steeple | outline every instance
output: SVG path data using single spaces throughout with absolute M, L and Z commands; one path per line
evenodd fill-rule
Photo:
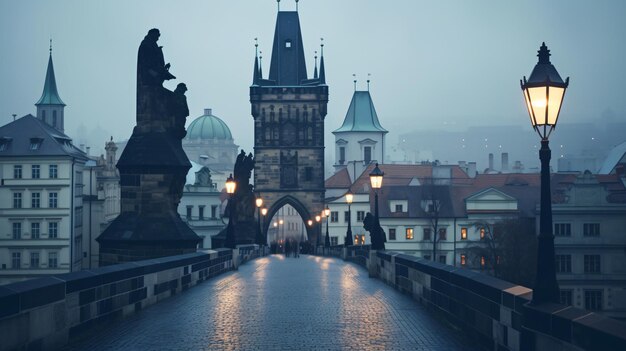
M 269 80 L 274 82 L 279 86 L 297 86 L 307 79 L 304 51 L 299 19 L 298 12 L 294 11 L 279 11 L 277 16 L 270 67 Z
M 49 58 L 42 96 L 40 98 L 36 103 L 37 109 L 37 117 L 52 126 L 62 131 L 64 130 L 63 112 L 65 104 L 60 98 L 57 89 L 52 57 L 52 40 L 50 40 Z
M 259 85 L 259 79 L 260 75 L 259 73 L 258 46 L 258 42 L 256 37 L 255 39 L 255 59 L 254 63 L 253 80 L 253 85 Z
M 320 84 L 326 84 L 325 77 L 325 69 L 324 62 L 323 49 L 324 47 L 323 38 L 321 38 L 321 42 L 320 47 L 321 47 L 320 66 L 320 71 L 319 76 Z
M 314 55 L 315 62 L 314 71 L 314 75 L 313 79 L 318 79 L 318 72 L 317 61 L 318 57 L 317 55 L 317 51 L 315 51 L 315 57 Z

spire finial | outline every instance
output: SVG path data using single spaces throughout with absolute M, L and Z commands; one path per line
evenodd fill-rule
M 539 59 L 538 63 L 543 64 L 550 64 L 550 62 L 549 58 L 551 55 L 545 43 L 546 42 L 543 42 L 538 52 L 538 55 Z
M 321 56 L 323 57 L 324 40 L 323 36 L 321 39 L 320 37 L 321 44 L 320 42 L 321 52 Z
M 259 76 L 262 80 L 263 75 L 262 72 L 262 51 L 259 51 Z
M 50 56 L 52 52 L 52 38 L 50 38 L 49 42 L 50 40 L 49 50 Z
M 368 93 L 370 89 L 370 78 L 371 74 L 369 73 L 368 72 L 367 87 Z
M 299 0 L 295 0 L 296 6 L 296 12 L 298 12 L 298 4 Z
M 277 5 L 279 13 L 280 11 L 280 0 L 277 0 Z
M 314 72 L 314 79 L 318 79 L 318 70 L 317 61 L 318 57 L 317 55 L 317 51 L 314 51 L 315 55 L 314 56 L 315 61 Z
M 357 89 L 357 83 L 356 74 L 352 74 L 354 81 L 353 79 L 354 87 L 354 91 L 358 90 Z
M 258 38 L 256 37 L 254 38 L 255 44 L 255 56 L 258 56 Z

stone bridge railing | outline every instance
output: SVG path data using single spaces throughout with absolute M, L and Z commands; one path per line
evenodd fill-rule
M 131 314 L 217 275 L 237 268 L 239 264 L 267 253 L 255 245 L 234 250 L 228 249 L 207 250 L 202 252 L 133 262 L 41 278 L 0 286 L 0 350 L 29 349 L 56 349 L 65 344 L 70 338 L 103 321 Z
M 498 350 L 521 350 L 525 351 L 556 350 L 626 350 L 626 324 L 591 312 L 564 305 L 554 304 L 530 305 L 533 290 L 480 273 L 389 251 L 371 251 L 366 263 L 371 277 L 377 277 L 436 311 L 480 341 L 491 349 Z M 347 251 L 356 250 L 349 246 Z

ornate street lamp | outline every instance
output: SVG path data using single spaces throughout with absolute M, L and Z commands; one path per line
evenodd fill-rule
M 329 227 L 329 220 L 330 212 L 331 212 L 328 206 L 327 205 L 323 212 L 324 216 L 325 214 L 327 224 L 326 227 L 325 243 L 325 247 L 329 248 L 330 246 Z
M 261 224 L 261 208 L 263 204 L 263 199 L 259 196 L 261 195 L 257 195 L 255 202 L 257 209 L 257 216 L 258 214 L 257 222 L 258 226 L 257 224 L 256 242 L 259 246 L 263 246 L 267 242 L 264 242 L 264 237 L 262 233 Z
M 351 225 L 351 204 L 353 201 L 353 195 L 349 189 L 345 196 L 346 197 L 346 201 L 348 205 L 348 224 L 346 236 L 345 241 L 345 246 L 354 245 L 353 241 Z
M 378 191 L 382 186 L 384 172 L 381 171 L 378 166 L 378 163 L 376 163 L 375 167 L 369 175 L 371 184 L 371 186 L 374 190 L 375 194 L 375 230 L 377 238 L 378 239 L 376 243 L 372 242 L 372 250 L 384 250 L 384 240 L 380 239 L 382 236 L 380 224 L 379 220 L 378 199 Z M 380 245 L 376 244 L 380 243 Z
M 233 249 L 236 247 L 235 235 L 234 230 L 234 221 L 236 217 L 235 213 L 236 211 L 236 207 L 234 203 L 234 195 L 236 188 L 236 183 L 231 173 L 226 182 L 226 190 L 229 195 L 229 200 L 228 204 L 229 212 L 229 222 L 227 227 L 226 236 L 224 244 L 225 247 Z
M 540 231 L 538 238 L 537 271 L 532 303 L 552 302 L 559 303 L 559 289 L 556 277 L 554 240 L 552 224 L 551 192 L 550 187 L 550 166 L 551 152 L 549 148 L 549 137 L 557 123 L 565 91 L 569 83 L 569 76 L 564 82 L 555 68 L 549 61 L 550 52 L 544 42 L 538 52 L 539 59 L 528 80 L 524 77 L 520 82 L 532 125 L 541 138 L 541 147 L 539 154 L 541 165 Z
M 269 210 L 265 207 L 264 207 L 260 209 L 261 213 L 262 217 L 263 215 L 262 224 L 262 229 L 266 222 L 265 217 L 267 215 L 268 211 Z M 263 241 L 266 245 L 267 243 L 267 231 L 262 231 L 263 239 Z
M 317 242 L 317 246 L 321 246 L 321 228 L 320 224 L 321 220 L 321 216 L 320 215 L 316 215 L 315 217 L 315 221 L 317 222 Z

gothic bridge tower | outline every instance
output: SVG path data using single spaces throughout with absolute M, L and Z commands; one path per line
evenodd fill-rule
M 263 78 L 259 57 L 255 57 L 253 79 L 253 83 L 250 89 L 251 113 L 254 119 L 255 143 L 254 151 L 255 157 L 254 180 L 255 192 L 261 195 L 268 210 L 268 214 L 265 218 L 270 219 L 283 206 L 289 204 L 297 210 L 305 223 L 323 210 L 325 190 L 324 185 L 324 119 L 327 112 L 328 90 L 325 80 L 323 51 L 321 51 L 319 75 L 317 69 L 317 55 L 315 71 L 312 79 L 307 76 L 304 51 L 298 12 L 278 10 L 268 79 Z M 317 239 L 317 229 L 307 228 L 309 240 L 315 243 Z M 265 230 L 269 225 L 269 219 L 265 224 Z

